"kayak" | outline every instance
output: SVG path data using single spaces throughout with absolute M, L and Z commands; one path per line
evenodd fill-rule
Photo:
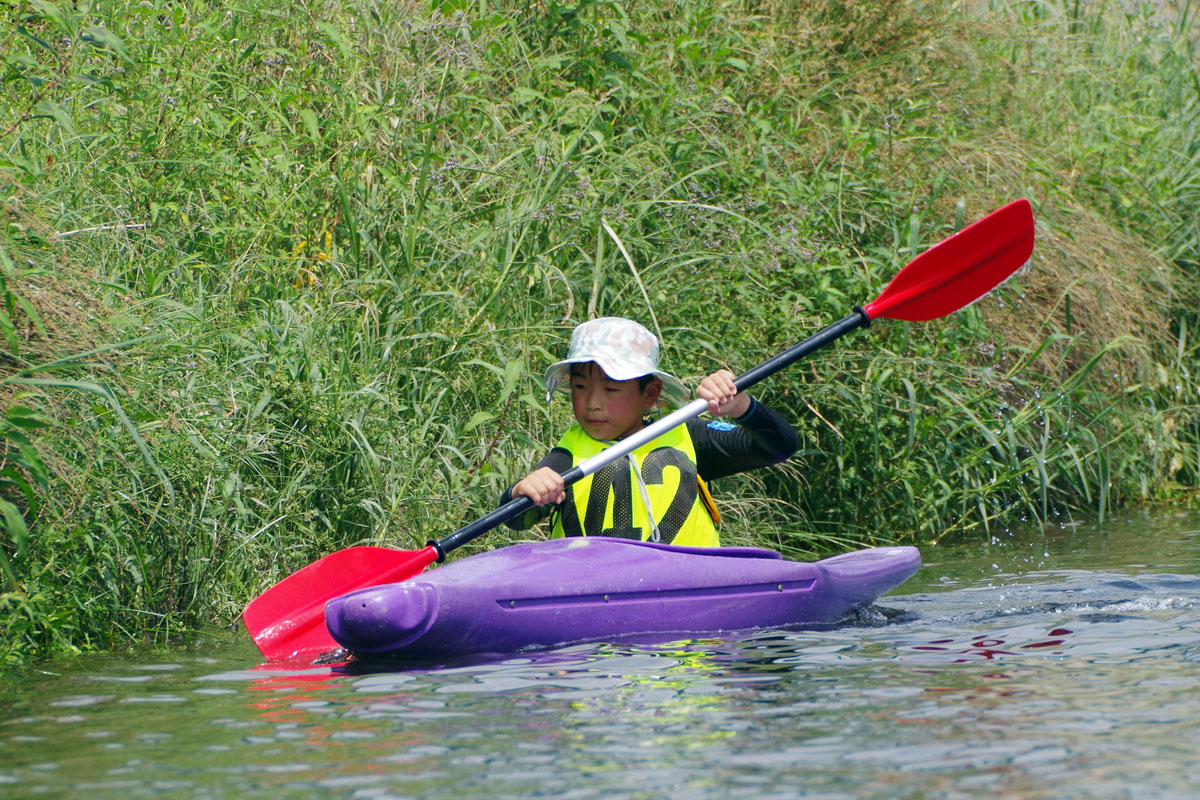
M 356 654 L 421 659 L 484 653 L 512 653 L 574 643 L 676 635 L 729 633 L 768 628 L 830 628 L 909 578 L 920 566 L 919 550 L 908 546 L 864 549 L 813 562 L 787 561 L 774 551 L 757 548 L 693 548 L 600 537 L 578 537 L 523 543 L 468 557 L 402 582 L 379 585 L 338 596 L 325 605 L 325 622 L 335 642 Z

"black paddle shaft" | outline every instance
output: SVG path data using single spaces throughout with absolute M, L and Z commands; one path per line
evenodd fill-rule
M 862 307 L 856 306 L 853 313 L 825 328 L 801 342 L 735 378 L 734 382 L 739 392 L 743 391 L 790 365 L 796 361 L 852 331 L 870 324 L 871 318 Z M 513 519 L 535 506 L 534 502 L 525 495 L 514 499 L 438 541 L 431 540 L 427 544 L 437 552 L 437 562 L 443 562 L 447 554 L 483 534 Z M 584 472 L 577 464 L 562 474 L 564 485 L 571 485 L 585 476 Z
M 853 313 L 825 328 L 792 347 L 735 378 L 735 385 L 739 391 L 744 391 L 757 383 L 846 334 L 859 328 L 869 326 L 871 318 L 861 306 L 855 306 Z

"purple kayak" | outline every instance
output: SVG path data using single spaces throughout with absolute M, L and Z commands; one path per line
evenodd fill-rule
M 465 558 L 408 580 L 352 592 L 326 603 L 326 624 L 333 639 L 353 653 L 424 658 L 483 653 L 507 653 L 587 641 L 608 641 L 649 636 L 724 633 L 765 628 L 828 627 L 902 583 L 920 568 L 920 555 L 915 547 L 891 547 L 860 550 L 811 563 L 783 560 L 777 552 L 755 548 L 694 548 L 644 543 L 625 539 L 589 537 L 522 543 Z

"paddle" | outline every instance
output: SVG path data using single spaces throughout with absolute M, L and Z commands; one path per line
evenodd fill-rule
M 1028 200 L 1017 200 L 996 211 L 922 253 L 902 269 L 876 299 L 814 335 L 734 379 L 739 390 L 746 389 L 832 341 L 881 317 L 918 322 L 942 317 L 973 302 L 1006 279 L 1026 262 L 1033 249 L 1034 231 L 1032 211 Z M 244 625 L 263 655 L 272 660 L 292 658 L 337 647 L 324 626 L 324 603 L 356 589 L 408 579 L 454 550 L 533 507 L 533 501 L 520 496 L 439 541 L 431 541 L 423 550 L 407 551 L 375 547 L 353 547 L 330 554 L 296 572 L 252 601 L 243 614 Z M 563 473 L 568 486 L 707 410 L 707 400 L 697 399 Z

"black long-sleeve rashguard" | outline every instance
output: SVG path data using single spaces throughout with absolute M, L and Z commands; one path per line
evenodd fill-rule
M 752 398 L 751 406 L 745 414 L 731 421 L 691 419 L 686 424 L 695 449 L 698 474 L 706 483 L 719 478 L 783 462 L 798 450 L 800 440 L 791 425 L 772 409 Z M 557 508 L 554 503 L 529 510 L 505 524 L 516 530 L 528 529 L 550 515 Z M 571 452 L 556 446 L 533 469 L 549 467 L 562 474 L 572 466 Z M 512 500 L 511 486 L 500 499 L 502 505 Z

